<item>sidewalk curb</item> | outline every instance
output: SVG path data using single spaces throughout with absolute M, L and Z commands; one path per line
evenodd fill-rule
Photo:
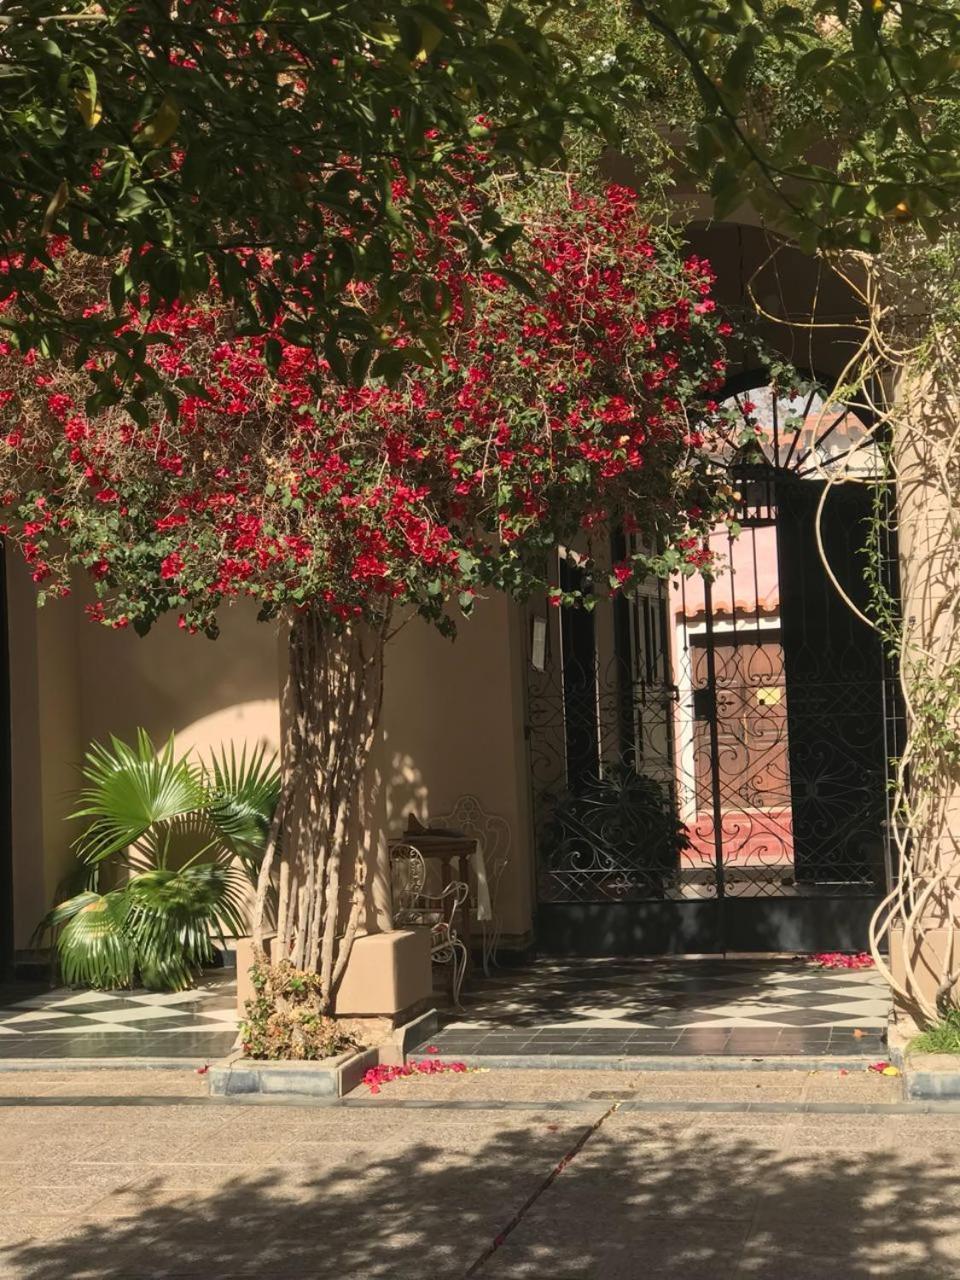
M 672 1072 L 810 1071 L 865 1070 L 870 1062 L 867 1056 L 837 1056 L 787 1055 L 780 1057 L 669 1056 L 665 1055 L 647 1056 L 516 1055 L 451 1054 L 455 1059 L 468 1067 L 497 1069 L 592 1070 Z M 430 1055 L 412 1051 L 407 1056 L 407 1062 L 429 1061 Z
M 0 1060 L 0 1075 L 6 1072 L 79 1072 L 101 1070 L 187 1070 L 196 1072 L 199 1066 L 205 1065 L 205 1060 L 200 1056 L 186 1058 L 123 1058 L 119 1057 L 77 1058 L 38 1057 Z

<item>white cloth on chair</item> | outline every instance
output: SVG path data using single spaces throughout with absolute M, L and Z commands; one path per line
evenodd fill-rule
M 493 913 L 490 889 L 482 844 L 478 839 L 476 848 L 470 860 L 476 883 L 476 908 L 474 914 L 476 919 L 481 922 L 493 920 Z

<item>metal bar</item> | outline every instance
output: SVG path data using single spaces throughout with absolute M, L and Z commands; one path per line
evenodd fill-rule
M 825 468 L 834 466 L 839 462 L 857 452 L 861 446 L 861 442 L 859 441 L 843 451 L 831 457 L 820 465 Z M 815 475 L 817 470 L 817 466 L 812 466 L 805 470 L 799 470 L 801 464 L 798 463 L 797 475 L 799 479 L 804 479 L 811 475 Z
M 800 440 L 802 434 L 803 426 L 809 413 L 813 400 L 817 393 L 817 388 L 814 387 L 807 399 L 805 406 L 801 415 L 801 425 L 794 433 L 794 437 L 787 455 L 784 460 L 782 469 L 787 469 L 794 452 Z
M 732 534 L 728 531 L 727 537 L 728 543 L 729 570 L 731 597 L 731 622 L 734 646 L 737 642 L 737 617 L 736 588 L 734 558 L 734 540 Z
M 716 684 L 716 660 L 714 640 L 712 598 L 712 584 L 709 578 L 704 577 L 704 591 L 706 642 L 705 650 L 708 687 L 712 695 L 709 706 L 709 721 L 711 793 L 714 829 L 714 864 L 719 915 L 718 928 L 721 949 L 725 950 L 723 903 L 725 895 L 721 794 L 719 770 L 719 741 L 717 717 Z
M 845 409 L 820 436 L 815 438 L 810 448 L 801 456 L 797 458 L 796 469 L 798 474 L 808 458 L 816 452 L 817 447 L 825 441 L 849 415 L 849 410 Z

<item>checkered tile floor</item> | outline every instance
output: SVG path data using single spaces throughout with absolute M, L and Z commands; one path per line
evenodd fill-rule
M 14 986 L 0 990 L 0 1059 L 45 1057 L 138 1057 L 211 1058 L 228 1053 L 236 1037 L 237 1022 L 235 984 L 228 978 L 208 978 L 193 990 L 176 993 L 160 993 L 144 991 L 105 992 Z
M 524 970 L 502 970 L 494 981 L 476 981 L 464 998 L 466 1013 L 451 1020 L 434 1040 L 441 1051 L 475 1054 L 647 1054 L 879 1054 L 889 1011 L 889 992 L 875 970 L 825 970 L 795 960 L 540 960 Z

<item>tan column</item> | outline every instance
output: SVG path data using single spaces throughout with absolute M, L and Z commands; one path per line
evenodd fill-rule
M 900 407 L 894 439 L 904 631 L 902 654 L 902 675 L 909 730 L 919 744 L 910 769 L 910 857 L 904 875 L 907 908 L 890 934 L 891 963 L 895 979 L 915 992 L 928 1019 L 939 998 L 957 999 L 960 970 L 960 721 L 957 710 L 960 694 L 960 511 L 953 496 L 959 491 L 960 407 L 934 375 L 906 375 L 901 381 L 898 396 Z

